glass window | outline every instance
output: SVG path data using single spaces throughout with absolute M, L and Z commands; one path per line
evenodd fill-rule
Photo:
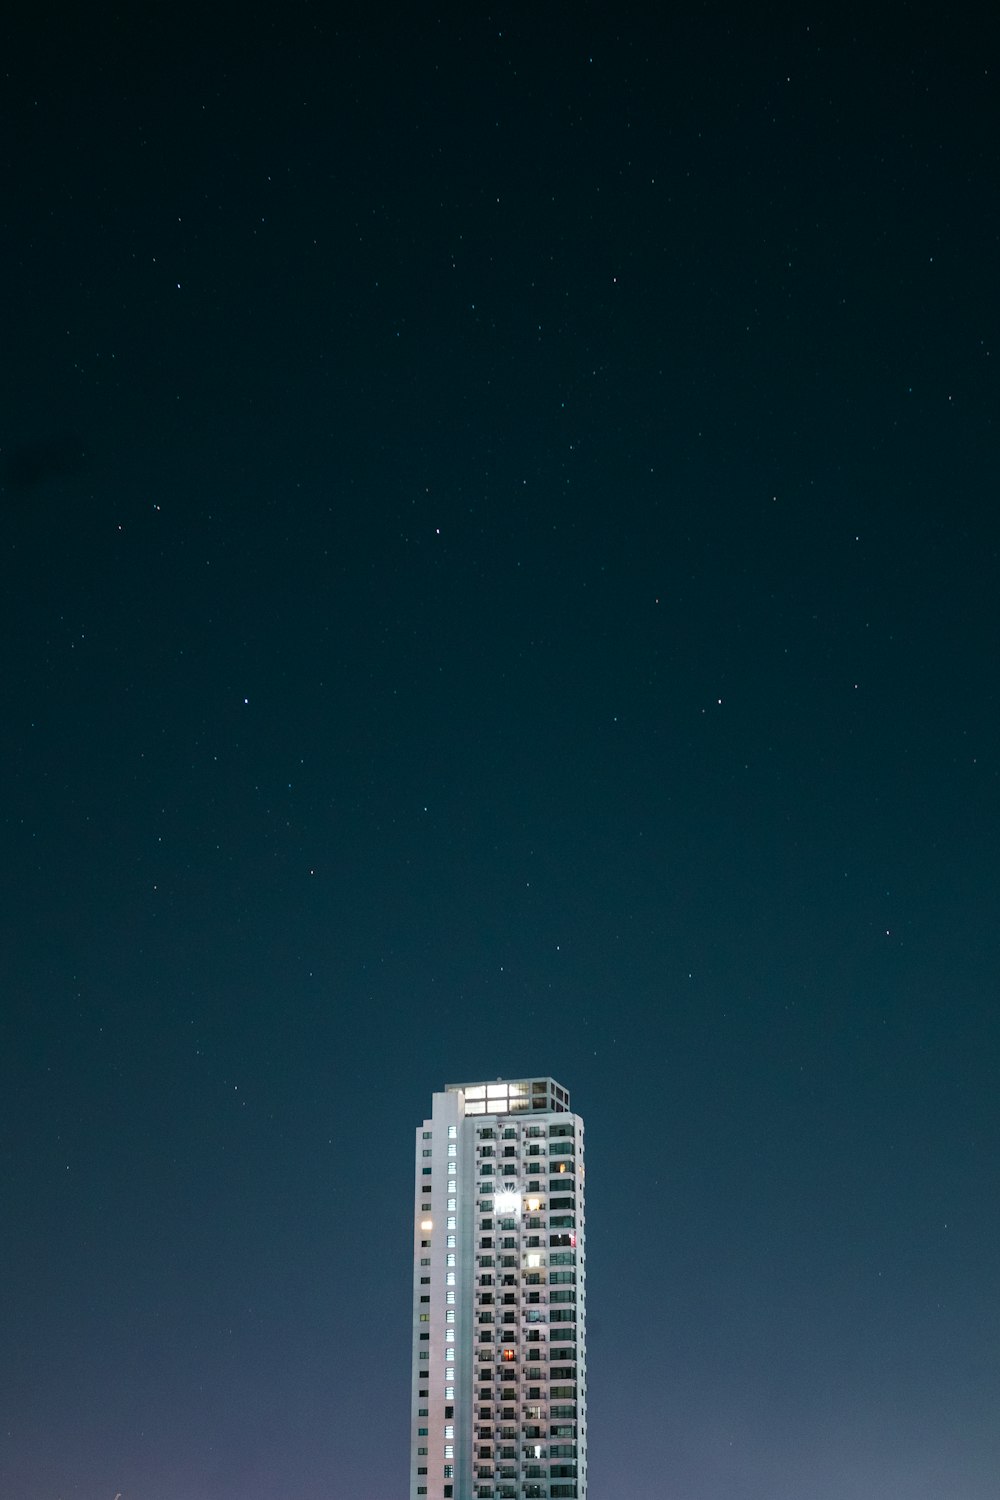
M 448 1139 L 455 1139 L 457 1136 L 457 1125 L 450 1125 L 448 1128 Z

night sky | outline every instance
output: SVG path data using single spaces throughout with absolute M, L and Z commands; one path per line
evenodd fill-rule
M 292 2 L 248 13 L 147 6 L 4 22 L 0 137 L 2 621 L 0 988 L 0 1497 L 29 1500 L 400 1500 L 407 1477 L 413 1131 L 447 1082 L 551 1072 L 587 1122 L 592 1500 L 995 1500 L 1000 1493 L 1000 924 L 998 32 L 941 8 L 611 7 L 350 8 Z

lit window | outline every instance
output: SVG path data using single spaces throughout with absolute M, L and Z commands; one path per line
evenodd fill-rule
M 449 1229 L 455 1229 L 457 1226 L 456 1216 L 448 1216 L 446 1227 Z
M 455 1355 L 455 1351 L 452 1347 L 448 1349 L 446 1349 L 445 1356 L 446 1363 L 454 1363 Z
M 421 1313 L 419 1320 L 423 1322 L 429 1322 L 429 1313 Z
M 481 1085 L 468 1088 L 465 1093 L 467 1099 L 483 1099 L 485 1096 L 485 1087 Z M 454 1128 L 449 1126 L 449 1129 Z
M 445 1336 L 446 1342 L 451 1343 L 455 1341 L 455 1328 L 447 1328 Z
M 457 1264 L 457 1259 L 455 1253 L 451 1253 L 446 1256 L 446 1265 L 449 1267 L 455 1267 Z
M 454 1161 L 448 1161 L 448 1175 L 455 1175 L 457 1172 L 457 1163 Z
M 454 1400 L 455 1388 L 452 1386 L 446 1386 L 445 1391 L 445 1400 Z
M 454 1309 L 446 1311 L 446 1323 L 454 1323 L 456 1315 Z
M 448 1304 L 454 1304 L 456 1299 L 456 1294 L 453 1288 L 447 1291 L 446 1300 Z
M 449 1158 L 457 1156 L 457 1144 L 451 1142 L 448 1146 L 447 1154 Z
M 457 1207 L 457 1200 L 454 1198 L 448 1198 L 446 1207 L 448 1211 L 451 1212 L 455 1211 Z
M 422 1232 L 430 1232 L 433 1228 L 433 1220 L 428 1218 L 420 1221 L 420 1228 Z
M 457 1126 L 453 1125 L 448 1127 L 448 1139 L 455 1139 L 457 1136 Z
M 445 1444 L 444 1455 L 446 1459 L 453 1459 L 454 1457 L 453 1444 Z
M 454 1426 L 449 1424 L 450 1425 L 445 1425 L 444 1432 L 444 1437 L 451 1440 L 454 1436 Z

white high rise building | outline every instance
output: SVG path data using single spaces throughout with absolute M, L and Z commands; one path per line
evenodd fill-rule
M 433 1096 L 432 1115 L 416 1130 L 410 1500 L 587 1500 L 586 1291 L 583 1121 L 571 1112 L 568 1092 L 549 1077 L 452 1085 Z

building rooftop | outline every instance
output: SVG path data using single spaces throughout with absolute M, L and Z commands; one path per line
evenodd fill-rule
M 501 1114 L 528 1111 L 550 1112 L 570 1110 L 569 1092 L 550 1077 L 530 1077 L 513 1080 L 500 1079 L 472 1083 L 448 1084 L 445 1092 L 461 1093 L 464 1097 L 466 1115 L 487 1114 Z

